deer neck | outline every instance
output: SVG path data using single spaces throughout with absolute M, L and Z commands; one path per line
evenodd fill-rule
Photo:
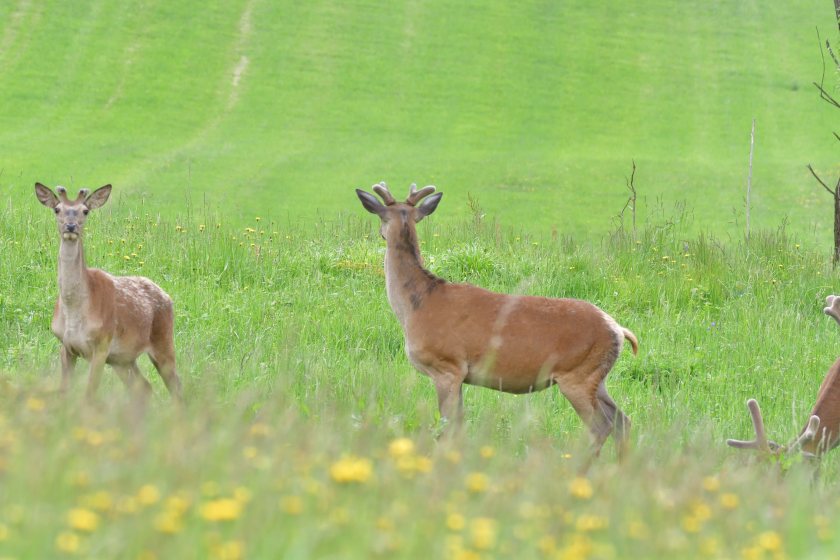
M 62 305 L 69 309 L 79 309 L 88 298 L 88 289 L 87 274 L 81 237 L 74 241 L 62 239 L 59 252 L 58 278 L 59 292 Z
M 388 300 L 403 327 L 412 313 L 421 307 L 424 297 L 430 293 L 436 285 L 442 282 L 423 267 L 423 261 L 420 253 L 415 226 L 411 223 L 405 221 L 399 231 L 389 234 L 386 238 L 385 275 Z

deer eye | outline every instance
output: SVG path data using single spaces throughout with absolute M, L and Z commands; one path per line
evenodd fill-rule
M 89 213 L 89 209 L 85 208 L 83 211 L 83 214 L 86 215 Z
M 60 212 L 59 208 L 55 207 L 54 210 L 55 214 L 58 214 Z

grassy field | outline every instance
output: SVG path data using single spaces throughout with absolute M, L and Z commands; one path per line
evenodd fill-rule
M 106 376 L 99 408 L 82 406 L 83 367 L 75 390 L 66 400 L 57 396 L 57 343 L 47 329 L 54 296 L 57 236 L 49 211 L 7 204 L 0 213 L 0 250 L 10 257 L 0 272 L 0 330 L 5 345 L 0 368 L 0 558 L 57 556 L 166 558 L 441 557 L 623 558 L 628 557 L 827 558 L 837 546 L 837 461 L 830 455 L 823 464 L 822 482 L 812 488 L 809 468 L 799 464 L 761 465 L 723 445 L 724 438 L 750 436 L 746 397 L 759 398 L 772 436 L 787 442 L 803 424 L 822 377 L 838 353 L 836 325 L 821 313 L 822 299 L 837 282 L 824 258 L 777 233 L 756 235 L 750 244 L 725 245 L 708 235 L 691 237 L 675 218 L 639 232 L 638 242 L 620 233 L 595 244 L 566 237 L 539 239 L 479 219 L 440 225 L 432 216 L 419 231 L 430 268 L 438 274 L 508 292 L 581 297 L 597 303 L 640 336 L 640 355 L 625 352 L 608 380 L 611 393 L 634 421 L 635 454 L 619 469 L 611 446 L 585 479 L 575 473 L 585 454 L 582 427 L 567 402 L 553 390 L 520 397 L 467 387 L 468 436 L 460 442 L 437 442 L 436 402 L 431 384 L 406 363 L 401 332 L 385 300 L 381 241 L 368 214 L 302 227 L 259 219 L 242 229 L 211 213 L 170 221 L 117 202 L 90 217 L 86 244 L 88 260 L 119 274 L 143 273 L 157 280 L 177 301 L 176 346 L 189 405 L 174 409 L 149 364 L 143 363 L 158 397 L 140 422 L 115 376 Z
M 804 424 L 823 376 L 840 352 L 836 323 L 821 313 L 824 296 L 840 291 L 828 258 L 831 205 L 804 167 L 809 161 L 828 179 L 839 172 L 831 130 L 838 117 L 809 84 L 822 73 L 815 27 L 828 37 L 836 29 L 829 2 L 620 3 L 564 2 L 309 2 L 301 4 L 240 0 L 211 5 L 191 1 L 17 0 L 0 4 L 0 467 L 0 560 L 38 558 L 596 558 L 836 558 L 840 536 L 838 458 L 827 456 L 818 481 L 795 457 L 770 465 L 725 447 L 724 439 L 751 435 L 746 398 L 759 398 L 771 438 L 789 442 Z M 579 473 L 587 445 L 579 419 L 555 390 L 520 397 L 467 387 L 465 438 L 441 440 L 433 387 L 406 360 L 401 330 L 385 299 L 382 240 L 352 191 L 384 179 L 401 195 L 409 182 L 433 183 L 446 193 L 438 212 L 418 230 L 428 268 L 442 277 L 509 293 L 582 298 L 596 303 L 640 337 L 639 356 L 624 351 L 608 381 L 610 392 L 633 420 L 633 454 L 620 466 L 611 445 L 585 477 Z M 87 262 L 116 274 L 143 274 L 158 282 L 176 301 L 176 344 L 187 404 L 176 408 L 145 358 L 142 364 L 156 396 L 144 415 L 134 409 L 115 375 L 106 375 L 97 405 L 83 405 L 84 363 L 70 396 L 58 396 L 58 343 L 48 329 L 56 292 L 57 238 L 53 217 L 33 197 L 34 181 L 77 188 L 113 183 L 115 196 L 87 222 Z M 752 118 L 757 128 L 752 239 L 743 241 L 743 201 Z M 626 201 L 625 179 L 636 159 L 639 232 L 613 219 Z
M 19 0 L 0 5 L 0 70 L 5 78 L 0 98 L 0 188 L 17 201 L 27 196 L 33 181 L 77 187 L 113 183 L 122 196 L 143 195 L 170 217 L 206 200 L 241 218 L 267 214 L 279 221 L 336 214 L 354 203 L 349 189 L 385 180 L 402 187 L 412 181 L 436 184 L 449 195 L 451 221 L 467 214 L 467 194 L 479 196 L 488 211 L 506 225 L 543 231 L 604 234 L 625 200 L 624 181 L 636 159 L 643 218 L 685 200 L 701 226 L 729 236 L 741 234 L 751 119 L 757 118 L 753 222 L 757 227 L 774 228 L 784 219 L 811 244 L 826 245 L 822 231 L 831 224 L 831 207 L 805 167 L 809 161 L 825 175 L 837 172 L 831 124 L 837 116 L 810 85 L 822 73 L 816 28 L 829 37 L 834 29 L 830 2 L 711 2 L 701 5 L 654 0 L 645 4 L 529 1 L 507 6 L 503 3 L 319 1 L 299 5 L 258 0 L 237 0 L 209 8 L 191 1 L 133 0 L 117 4 L 103 0 L 75 2 Z

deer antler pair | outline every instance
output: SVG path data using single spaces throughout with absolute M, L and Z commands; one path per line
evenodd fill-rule
M 768 454 L 775 454 L 784 451 L 793 451 L 816 438 L 818 434 L 820 422 L 820 418 L 815 415 L 811 416 L 805 429 L 802 433 L 793 443 L 788 446 L 783 446 L 777 443 L 767 439 L 760 407 L 755 399 L 749 399 L 747 403 L 752 419 L 756 436 L 754 440 L 749 441 L 730 439 L 727 440 L 727 444 L 733 447 L 744 449 L 754 449 L 760 452 Z
M 435 191 L 435 187 L 430 185 L 423 188 L 418 191 L 416 187 L 416 183 L 411 183 L 409 194 L 404 203 L 414 206 L 421 200 Z M 372 186 L 372 190 L 378 194 L 382 199 L 386 206 L 389 206 L 398 203 L 388 189 L 384 181 Z
M 64 186 L 56 186 L 56 192 L 62 203 L 71 205 L 82 201 L 87 198 L 90 192 L 89 189 L 84 188 L 80 189 L 76 199 L 72 201 L 67 197 L 67 192 Z

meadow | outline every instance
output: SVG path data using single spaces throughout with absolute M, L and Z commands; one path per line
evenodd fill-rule
M 821 313 L 825 296 L 840 291 L 830 260 L 831 204 L 804 166 L 810 162 L 830 182 L 838 171 L 832 125 L 837 116 L 810 85 L 822 72 L 815 27 L 834 40 L 830 2 L 595 3 L 527 1 L 518 3 L 321 1 L 298 3 L 239 0 L 211 5 L 194 1 L 24 0 L 0 3 L 0 478 L 0 560 L 38 558 L 562 558 L 836 558 L 840 531 L 837 451 L 823 458 L 819 478 L 795 456 L 769 463 L 725 446 L 726 437 L 751 438 L 746 398 L 760 400 L 771 439 L 790 442 L 805 422 L 823 376 L 840 352 L 836 323 Z M 588 439 L 568 402 L 554 389 L 520 397 L 467 386 L 465 437 L 442 439 L 434 389 L 407 361 L 401 330 L 386 300 L 377 219 L 363 210 L 352 191 L 384 179 L 401 196 L 411 181 L 436 184 L 445 195 L 437 212 L 418 227 L 427 267 L 440 277 L 510 293 L 582 298 L 594 302 L 639 336 L 639 355 L 624 351 L 608 380 L 609 391 L 633 422 L 631 456 L 619 466 L 611 442 L 589 472 L 581 473 Z M 140 362 L 156 393 L 145 414 L 134 408 L 116 376 L 107 373 L 95 405 L 82 399 L 87 364 L 80 362 L 70 395 L 58 395 L 58 343 L 48 328 L 56 295 L 57 237 L 53 216 L 34 199 L 34 181 L 76 189 L 114 183 L 114 197 L 85 225 L 87 264 L 118 274 L 150 276 L 176 303 L 176 344 L 187 404 L 174 407 L 147 359 Z M 751 238 L 744 240 L 744 193 L 752 118 L 757 120 Z M 628 196 L 624 182 L 636 160 L 638 230 L 617 217 Z

